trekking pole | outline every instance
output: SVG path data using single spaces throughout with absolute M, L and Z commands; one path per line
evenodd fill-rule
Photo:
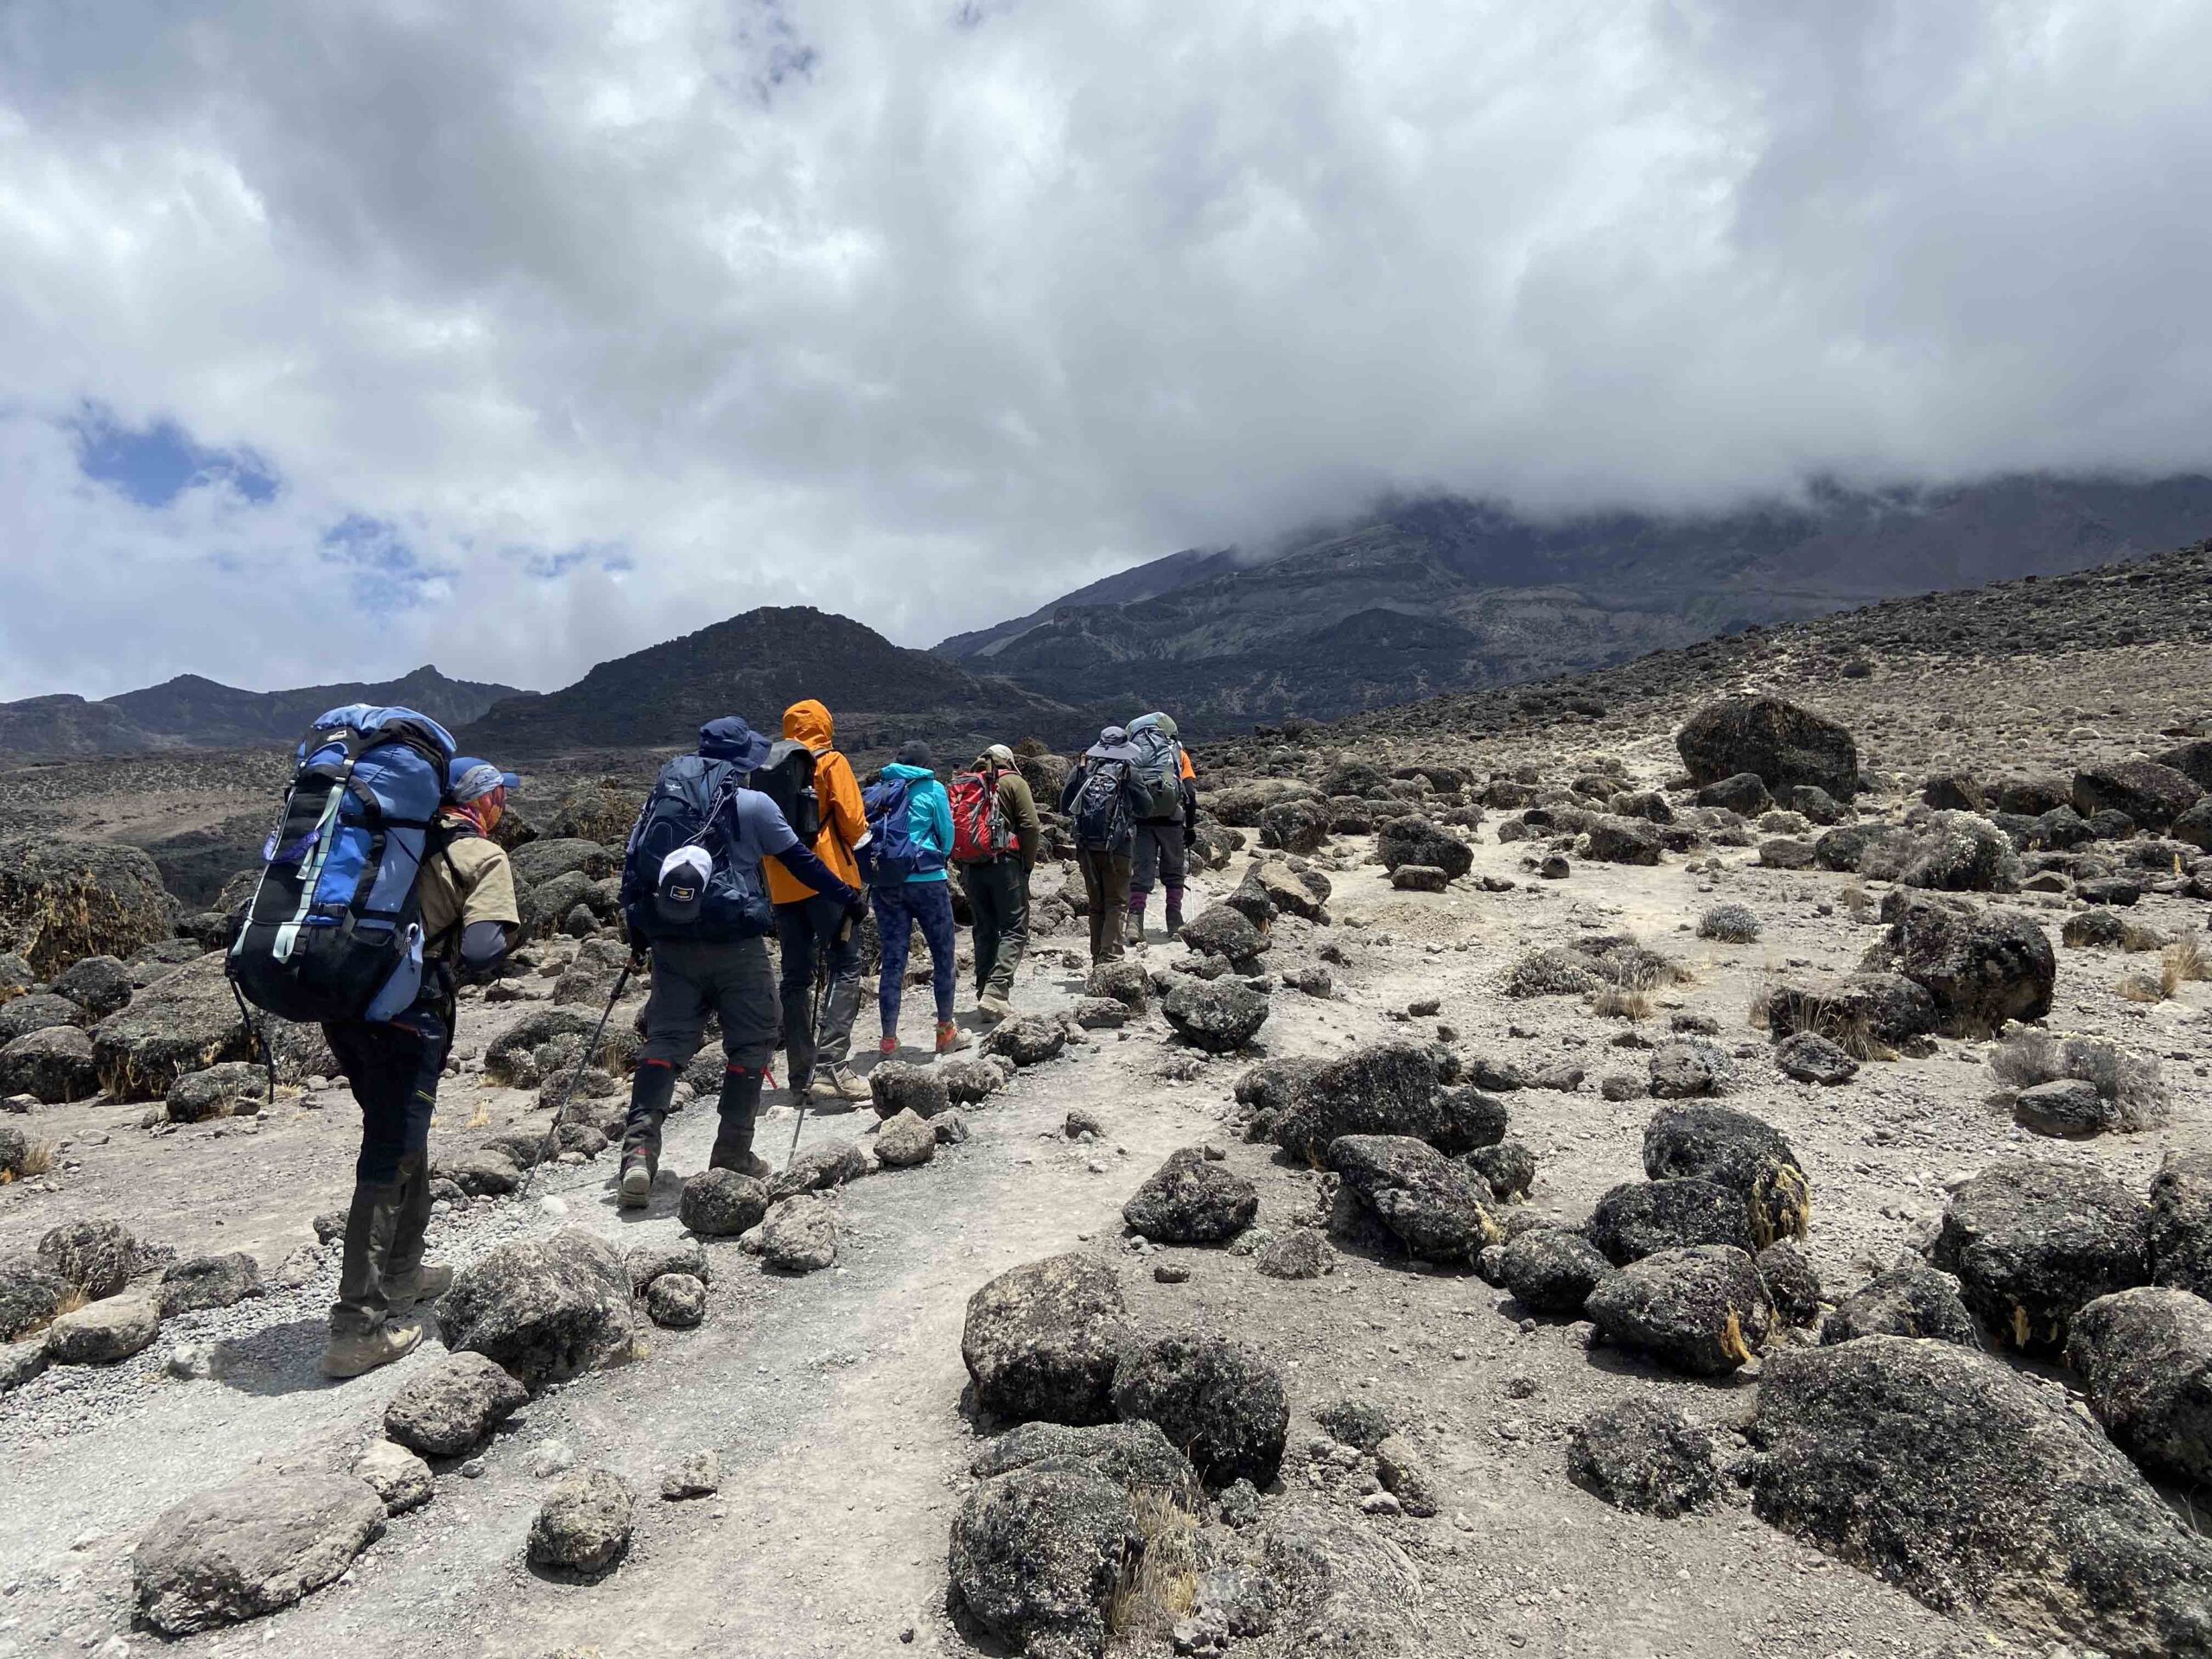
M 631 978 L 632 963 L 626 963 L 620 972 L 608 1001 L 569 1078 L 556 1103 L 554 1116 L 537 1158 L 524 1172 L 517 1197 L 525 1197 L 536 1168 L 551 1154 L 570 1096 L 594 1055 L 613 1010 Z
M 830 944 L 826 941 L 817 957 L 814 991 L 810 1006 L 809 1040 L 810 1052 L 818 1038 L 822 1008 L 828 994 L 830 951 Z M 806 1101 L 811 1089 L 810 1077 L 809 1090 L 796 1096 L 794 1132 L 786 1159 L 786 1171 L 791 1167 L 796 1155 L 806 1112 Z

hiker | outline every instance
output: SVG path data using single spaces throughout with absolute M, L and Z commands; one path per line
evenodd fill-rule
M 1136 776 L 1138 753 L 1120 725 L 1103 728 L 1097 742 L 1086 750 L 1063 789 L 1058 809 L 1071 817 L 1089 907 L 1090 960 L 1093 965 L 1123 956 L 1124 915 L 1128 904 L 1135 824 L 1150 808 L 1150 796 Z
M 1013 751 L 1001 743 L 988 747 L 968 771 L 956 777 L 948 794 L 954 826 L 953 860 L 959 868 L 973 917 L 973 942 L 979 1010 L 1001 1020 L 1011 1016 L 1013 981 L 1027 943 L 1029 880 L 1041 845 L 1042 828 L 1031 790 L 1017 767 Z
M 702 726 L 696 753 L 677 757 L 664 766 L 632 828 L 626 851 L 621 893 L 634 963 L 650 950 L 653 980 L 645 1011 L 646 1033 L 636 1063 L 619 1178 L 620 1202 L 632 1208 L 647 1203 L 658 1171 L 664 1122 L 679 1073 L 696 1053 L 709 1014 L 718 1017 L 726 1062 L 718 1104 L 720 1123 L 709 1166 L 765 1178 L 771 1167 L 753 1152 L 755 1120 L 779 1028 L 779 1001 L 766 942 L 777 922 L 761 880 L 760 861 L 772 855 L 798 882 L 845 910 L 859 906 L 861 896 L 807 849 L 770 797 L 745 785 L 773 747 L 738 716 L 729 715 Z
M 1195 838 L 1197 800 L 1195 769 L 1178 737 L 1176 723 L 1168 715 L 1154 712 L 1139 717 L 1128 727 L 1128 740 L 1138 753 L 1136 771 L 1150 798 L 1151 808 L 1135 825 L 1128 906 L 1129 942 L 1142 944 L 1147 901 L 1156 881 L 1165 888 L 1165 919 L 1168 939 L 1175 939 L 1182 926 L 1188 849 Z
M 413 1002 L 388 1019 L 326 1020 L 323 1033 L 362 1112 L 363 1132 L 322 1370 L 333 1377 L 355 1376 L 403 1357 L 422 1340 L 418 1311 L 447 1293 L 454 1277 L 452 1267 L 422 1260 L 430 1209 L 428 1133 L 454 1033 L 455 990 L 460 982 L 493 978 L 519 933 L 521 923 L 508 855 L 490 838 L 517 779 L 482 760 L 459 756 L 446 766 L 445 791 L 414 887 L 423 942 L 424 970 Z
M 870 1098 L 869 1088 L 848 1065 L 852 1029 L 859 1009 L 861 945 L 857 914 L 793 876 L 779 857 L 764 861 L 781 957 L 780 993 L 788 1088 L 795 1103 L 813 1094 L 829 1101 L 857 1102 Z M 798 749 L 788 768 L 772 749 L 768 765 L 754 775 L 754 785 L 776 798 L 787 820 L 804 839 L 806 827 L 791 815 L 805 809 L 807 791 L 819 828 L 810 844 L 813 855 L 850 887 L 861 885 L 856 853 L 870 837 L 860 788 L 848 759 L 834 747 L 834 719 L 823 702 L 810 699 L 793 703 L 783 715 L 785 743 Z M 806 776 L 791 803 L 772 780 L 802 768 Z M 818 1015 L 814 994 L 818 972 L 827 980 Z
M 878 1052 L 887 1058 L 898 1052 L 897 1030 L 912 927 L 920 925 L 931 958 L 936 1018 L 936 1052 L 943 1054 L 969 1046 L 955 1023 L 956 938 L 947 868 L 955 832 L 946 790 L 935 776 L 933 755 L 925 743 L 907 742 L 867 794 L 870 842 L 860 854 L 880 938 L 881 965 L 878 994 L 881 1033 Z

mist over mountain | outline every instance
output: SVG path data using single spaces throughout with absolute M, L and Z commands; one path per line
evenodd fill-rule
M 1086 705 L 1168 707 L 1201 734 L 1293 713 L 1325 718 L 1430 695 L 1580 671 L 1756 624 L 1822 614 L 1885 598 L 2070 571 L 2192 541 L 2212 530 L 2212 478 L 2191 474 L 2152 480 L 2018 475 L 1948 486 L 1866 490 L 1819 484 L 1802 501 L 1756 504 L 1721 514 L 1669 517 L 1621 512 L 1542 520 L 1490 502 L 1445 496 L 1386 503 L 1367 516 L 1319 528 L 1261 553 L 1184 551 L 1091 585 L 1023 618 L 943 641 L 938 652 L 1058 700 Z

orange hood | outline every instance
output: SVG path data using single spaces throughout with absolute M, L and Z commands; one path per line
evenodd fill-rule
M 807 699 L 795 703 L 786 709 L 783 716 L 783 735 L 789 740 L 801 742 L 817 753 L 834 747 L 834 720 L 827 708 L 817 700 Z

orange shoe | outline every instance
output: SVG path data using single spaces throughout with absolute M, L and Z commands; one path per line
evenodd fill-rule
M 880 1039 L 878 1050 L 880 1056 L 885 1058 L 893 1058 L 897 1053 L 899 1047 L 899 1040 L 894 1033 L 887 1033 Z
M 943 1055 L 970 1047 L 970 1039 L 960 1031 L 955 1022 L 948 1020 L 939 1021 L 937 1026 L 935 1047 L 937 1054 Z

